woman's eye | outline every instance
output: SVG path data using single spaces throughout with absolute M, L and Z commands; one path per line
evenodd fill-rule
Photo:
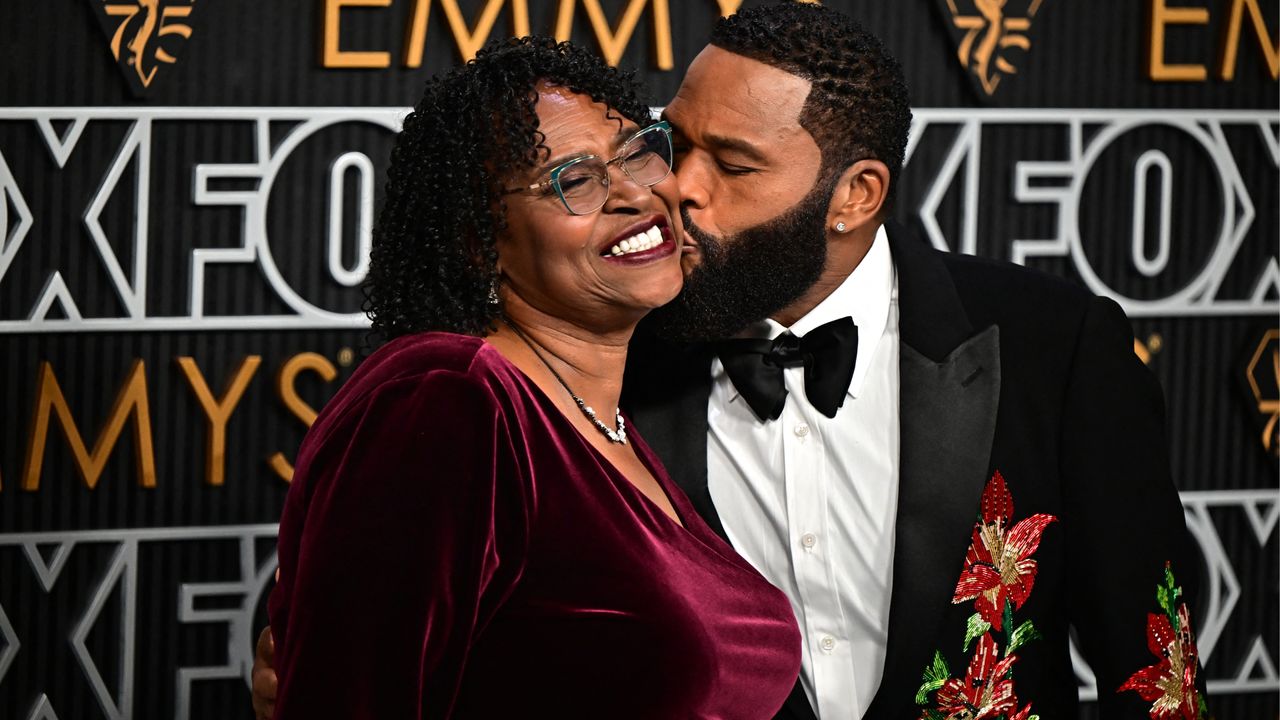
M 580 193 L 588 192 L 592 183 L 599 181 L 589 175 L 577 175 L 569 177 L 560 177 L 560 191 L 565 195 L 572 195 Z

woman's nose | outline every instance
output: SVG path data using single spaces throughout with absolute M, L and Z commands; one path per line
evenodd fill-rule
M 609 195 L 605 204 L 605 210 L 612 212 L 632 210 L 639 212 L 648 201 L 652 191 L 649 187 L 637 182 L 619 166 L 613 164 L 609 169 Z

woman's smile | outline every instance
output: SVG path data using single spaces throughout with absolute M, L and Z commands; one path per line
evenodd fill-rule
M 679 245 L 666 218 L 658 213 L 654 216 L 628 228 L 613 239 L 607 242 L 600 254 L 608 261 L 622 265 L 637 265 L 646 264 L 670 255 L 678 249 Z

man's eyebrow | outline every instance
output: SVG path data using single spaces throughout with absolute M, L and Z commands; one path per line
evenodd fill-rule
M 750 143 L 742 139 L 726 137 L 713 134 L 705 134 L 704 138 L 707 144 L 716 149 L 739 153 L 749 161 L 759 163 L 765 163 L 767 159 L 762 152 Z

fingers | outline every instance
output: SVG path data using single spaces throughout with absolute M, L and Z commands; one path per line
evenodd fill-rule
M 252 674 L 252 702 L 256 720 L 270 720 L 273 715 L 277 689 L 277 677 L 273 667 L 274 653 L 274 641 L 269 627 L 263 629 L 257 642 L 256 653 Z
M 258 667 L 256 663 L 253 672 L 253 693 L 252 702 L 256 720 L 271 720 L 274 713 L 274 706 L 277 687 L 276 675 L 272 670 Z
M 267 669 L 274 669 L 274 640 L 269 626 L 263 628 L 258 639 L 256 649 L 255 668 L 260 660 Z

